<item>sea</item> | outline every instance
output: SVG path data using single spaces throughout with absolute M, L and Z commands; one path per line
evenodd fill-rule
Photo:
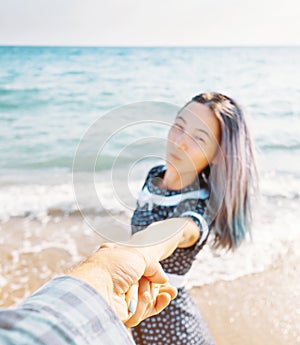
M 286 255 L 299 255 L 300 235 L 299 217 L 300 181 L 300 47 L 25 47 L 1 46 L 0 51 L 0 219 L 2 231 L 14 231 L 4 226 L 15 219 L 26 219 L 29 231 L 31 222 L 51 223 L 57 215 L 62 218 L 83 216 L 91 228 L 109 240 L 118 238 L 110 237 L 109 218 L 121 229 L 127 229 L 137 196 L 149 167 L 164 162 L 165 140 L 169 125 L 179 109 L 196 94 L 209 91 L 221 92 L 237 100 L 248 114 L 257 152 L 260 180 L 260 196 L 255 202 L 252 237 L 235 252 L 217 252 L 207 246 L 200 252 L 189 277 L 190 286 L 202 285 L 222 279 L 226 280 L 261 271 L 284 259 Z M 64 241 L 64 250 L 69 251 L 72 262 L 73 243 Z M 29 248 L 19 237 L 18 255 Z M 105 226 L 101 222 L 101 217 L 108 219 Z M 98 221 L 89 223 L 88 218 Z M 2 240 L 0 247 L 6 247 Z

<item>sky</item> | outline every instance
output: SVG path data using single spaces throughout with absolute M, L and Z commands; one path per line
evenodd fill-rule
M 245 46 L 284 45 L 300 45 L 300 0 L 147 0 L 0 0 L 0 45 L 101 46 Z

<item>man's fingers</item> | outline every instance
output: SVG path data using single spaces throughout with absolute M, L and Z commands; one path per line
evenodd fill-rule
M 155 261 L 153 261 L 147 265 L 145 269 L 144 276 L 148 278 L 149 280 L 150 281 L 154 283 L 163 284 L 167 283 L 168 279 L 159 262 Z
M 106 243 L 102 243 L 99 248 L 99 249 L 104 248 L 117 248 L 117 245 L 113 243 L 108 243 L 108 242 Z

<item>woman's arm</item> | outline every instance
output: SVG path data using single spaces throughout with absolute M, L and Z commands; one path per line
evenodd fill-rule
M 185 218 L 173 218 L 153 223 L 145 229 L 134 234 L 128 243 L 128 245 L 143 246 L 148 248 L 143 248 L 143 251 L 148 251 L 150 256 L 156 259 L 162 260 L 170 256 L 177 247 L 184 248 L 189 247 L 196 243 L 199 238 L 200 234 L 199 228 L 193 220 L 187 217 Z

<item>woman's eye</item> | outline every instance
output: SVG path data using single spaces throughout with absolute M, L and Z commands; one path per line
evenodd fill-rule
M 205 142 L 205 141 L 202 137 L 198 137 L 198 136 L 194 138 L 198 141 Z
M 175 123 L 173 126 L 175 129 L 184 130 L 183 126 L 180 125 Z

